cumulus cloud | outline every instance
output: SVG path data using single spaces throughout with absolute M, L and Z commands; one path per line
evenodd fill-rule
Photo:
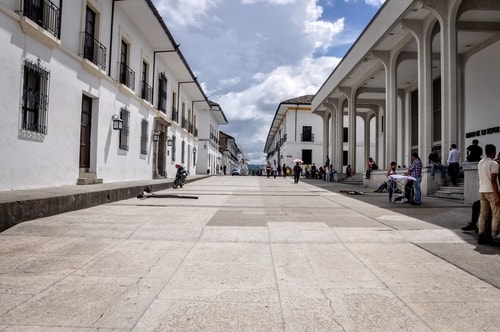
M 353 40 L 345 40 L 345 19 L 339 16 L 326 18 L 321 4 L 331 6 L 331 0 L 153 0 L 177 42 L 181 44 L 181 50 L 195 73 L 208 97 L 220 104 L 230 123 L 220 129 L 235 137 L 252 163 L 262 163 L 262 152 L 269 128 L 279 103 L 287 99 L 307 94 L 314 94 L 339 62 L 339 58 L 328 56 L 328 49 Z
M 375 7 L 379 7 L 383 4 L 384 4 L 386 0 L 364 0 L 366 4 Z M 346 2 L 354 2 L 358 0 L 356 0 L 343 0 Z

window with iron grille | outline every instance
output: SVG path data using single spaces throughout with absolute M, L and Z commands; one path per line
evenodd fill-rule
M 23 68 L 23 83 L 22 106 L 22 118 L 21 129 L 45 135 L 47 134 L 48 118 L 48 101 L 49 79 L 50 73 L 40 66 L 40 62 L 36 63 L 36 64 L 28 60 L 25 60 Z
M 148 151 L 147 152 L 148 134 L 148 121 L 144 119 L 143 118 L 141 125 L 141 154 L 142 154 L 146 155 Z
M 182 141 L 181 146 L 181 163 L 184 164 L 185 162 L 185 141 Z
M 167 110 L 167 79 L 164 73 L 160 73 L 159 84 L 158 95 L 159 93 L 158 104 L 158 109 L 162 112 L 166 114 Z
M 174 134 L 172 137 L 172 162 L 175 162 L 176 158 L 176 137 Z
M 120 149 L 128 151 L 129 147 L 129 142 L 128 144 L 129 137 L 130 113 L 127 109 L 123 108 L 122 107 L 120 114 L 120 118 L 123 122 L 123 126 L 121 130 L 120 129 L 119 143 L 119 147 Z

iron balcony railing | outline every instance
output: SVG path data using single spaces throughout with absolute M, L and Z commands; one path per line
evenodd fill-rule
M 101 69 L 104 71 L 106 70 L 106 64 L 107 50 L 105 46 L 96 39 L 90 34 L 86 32 L 82 32 L 83 46 L 83 57 L 91 61 Z
M 196 127 L 194 130 L 194 136 L 197 137 L 198 137 L 198 130 Z
M 135 90 L 135 73 L 127 64 L 123 63 L 119 63 L 120 72 L 119 81 L 126 86 L 132 90 Z
M 314 134 L 301 134 L 301 141 L 304 142 L 314 142 Z
M 60 31 L 61 13 L 60 8 L 53 3 L 49 0 L 24 0 L 23 15 L 27 17 L 44 29 L 50 32 L 54 36 L 59 39 L 60 37 Z
M 181 127 L 184 129 L 188 128 L 187 127 L 187 119 L 184 117 L 182 117 L 181 122 Z
M 172 109 L 172 121 L 178 122 L 178 112 L 173 106 Z
M 142 99 L 147 101 L 150 103 L 152 103 L 152 98 L 153 94 L 152 92 L 152 88 L 147 82 L 143 81 L 141 83 L 141 97 Z

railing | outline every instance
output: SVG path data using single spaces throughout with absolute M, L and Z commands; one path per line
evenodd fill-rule
M 135 73 L 127 64 L 123 63 L 119 63 L 120 73 L 119 79 L 120 83 L 124 84 L 132 90 L 135 90 Z
M 301 134 L 301 141 L 304 142 L 314 142 L 314 134 Z
M 186 128 L 187 126 L 187 119 L 184 117 L 182 117 L 181 122 L 181 126 L 182 128 Z
M 188 125 L 188 131 L 189 133 L 193 133 L 193 131 L 194 127 L 192 122 L 189 122 Z
M 96 39 L 92 37 L 93 36 L 86 32 L 81 32 L 82 36 L 83 44 L 83 57 L 89 60 L 95 64 L 101 69 L 105 71 L 106 69 L 106 64 L 107 50 L 105 46 Z
M 49 32 L 56 37 L 60 39 L 60 31 L 61 13 L 59 8 L 49 0 L 24 0 L 23 15 L 27 17 Z
M 178 122 L 178 112 L 173 106 L 172 109 L 172 121 Z
M 194 136 L 197 137 L 198 137 L 198 130 L 196 127 L 194 130 Z
M 141 81 L 141 97 L 142 99 L 147 101 L 150 103 L 152 103 L 152 88 L 147 82 L 143 81 L 142 83 Z

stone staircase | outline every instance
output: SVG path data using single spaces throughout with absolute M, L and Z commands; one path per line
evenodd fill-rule
M 96 173 L 90 172 L 84 169 L 80 169 L 80 172 L 79 177 L 77 180 L 77 185 L 87 185 L 96 184 L 100 184 L 104 183 L 102 178 L 97 178 L 97 177 Z
M 457 201 L 464 201 L 464 179 L 462 178 L 458 178 L 457 181 L 457 186 L 454 186 L 450 183 L 446 185 L 440 186 L 439 190 L 427 196 L 432 197 Z
M 364 174 L 362 173 L 358 173 L 353 176 L 345 178 L 342 182 L 343 184 L 347 184 L 352 185 L 363 187 L 364 185 Z

